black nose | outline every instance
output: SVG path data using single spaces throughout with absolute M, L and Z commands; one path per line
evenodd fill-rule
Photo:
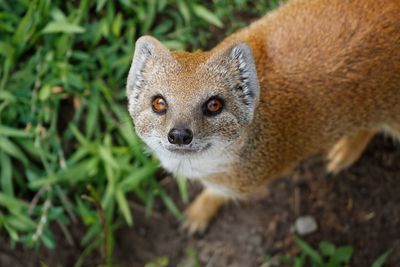
M 180 129 L 172 128 L 168 134 L 168 141 L 172 144 L 185 145 L 190 144 L 193 138 L 193 132 L 189 129 Z

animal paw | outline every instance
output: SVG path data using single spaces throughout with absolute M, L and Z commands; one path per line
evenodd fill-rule
M 327 156 L 328 163 L 327 166 L 327 171 L 333 174 L 336 174 L 352 165 L 356 161 L 358 160 L 366 146 L 367 146 L 372 137 L 373 137 L 374 133 L 368 131 L 364 131 L 352 136 L 348 136 L 344 137 L 337 142 L 329 152 Z
M 212 220 L 218 212 L 220 208 L 225 202 L 226 198 L 215 194 L 207 190 L 205 190 L 192 202 L 185 212 L 185 219 L 182 225 L 182 229 L 186 231 L 190 235 L 199 234 L 203 234 L 206 230 Z

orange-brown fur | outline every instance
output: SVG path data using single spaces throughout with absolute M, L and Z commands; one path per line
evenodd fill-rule
M 260 99 L 252 122 L 244 131 L 232 151 L 238 159 L 228 172 L 221 173 L 202 179 L 205 184 L 210 183 L 226 186 L 244 195 L 252 193 L 267 181 L 280 176 L 289 171 L 303 159 L 320 151 L 332 149 L 328 157 L 328 170 L 335 173 L 355 162 L 374 134 L 384 130 L 400 137 L 400 0 L 362 0 L 297 0 L 289 3 L 246 28 L 230 36 L 210 52 L 199 52 L 193 53 L 173 52 L 175 59 L 183 66 L 185 71 L 177 75 L 177 80 L 185 79 L 186 83 L 195 84 L 203 81 L 191 73 L 200 63 L 205 61 L 212 55 L 233 44 L 243 42 L 251 47 L 257 70 L 257 74 L 260 86 Z M 214 201 L 211 193 L 205 190 L 187 211 L 187 222 L 191 231 L 203 230 L 205 226 L 197 227 L 199 221 L 206 219 L 206 225 L 222 204 L 221 197 L 215 195 Z M 185 87 L 185 92 L 177 90 L 180 97 L 190 99 L 191 90 Z
M 300 160 L 323 149 L 329 148 L 342 137 L 355 134 L 366 129 L 375 132 L 399 123 L 400 117 L 400 1 L 378 1 L 304 0 L 291 3 L 225 40 L 216 49 L 238 41 L 245 42 L 251 45 L 256 64 L 261 93 L 260 103 L 252 126 L 248 132 L 248 141 L 254 141 L 254 147 L 262 146 L 262 149 L 249 149 L 247 153 L 253 157 L 245 158 L 255 163 L 246 165 L 252 169 L 257 166 L 261 166 L 259 175 L 253 175 L 262 181 L 267 177 L 275 177 L 290 169 Z M 249 174 L 254 172 L 240 166 L 237 171 Z M 244 185 L 239 187 L 247 187 L 248 181 Z M 251 134 L 258 134 L 257 138 Z M 269 169 L 269 174 L 264 172 Z

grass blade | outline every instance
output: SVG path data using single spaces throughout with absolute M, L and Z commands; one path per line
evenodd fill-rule
M 168 195 L 164 190 L 160 188 L 160 196 L 164 204 L 167 208 L 178 220 L 182 220 L 183 219 L 183 215 L 179 210 L 172 199 Z
M 389 256 L 391 252 L 391 250 L 389 250 L 387 251 L 379 257 L 372 263 L 371 267 L 383 267 L 384 264 Z
M 193 11 L 197 16 L 214 25 L 220 28 L 224 27 L 223 26 L 223 24 L 221 20 L 215 15 L 210 11 L 201 5 L 194 4 L 192 5 Z
M 122 190 L 122 189 L 118 188 L 120 189 L 116 190 L 116 197 L 119 208 L 126 222 L 129 226 L 132 226 L 133 224 L 133 219 L 131 211 L 127 200 Z
M 0 176 L 1 182 L 1 190 L 6 194 L 10 196 L 14 196 L 13 182 L 12 179 L 12 167 L 10 158 L 4 153 L 0 151 L 0 161 L 1 173 L 0 171 L 1 177 Z
M 297 237 L 295 237 L 294 240 L 301 250 L 301 251 L 311 258 L 313 261 L 314 262 L 318 264 L 318 266 L 322 266 L 323 262 L 323 261 L 321 257 L 316 250 L 315 250 L 303 240 Z
M 32 137 L 32 133 L 30 133 L 24 130 L 13 128 L 1 125 L 0 126 L 0 135 L 3 136 L 10 137 L 25 138 Z
M 181 176 L 180 175 L 177 179 L 178 187 L 180 194 L 182 200 L 185 204 L 188 203 L 189 199 L 187 191 L 187 181 L 185 177 Z
M 67 33 L 71 34 L 75 33 L 84 33 L 86 29 L 78 25 L 75 25 L 66 21 L 54 21 L 49 23 L 48 23 L 44 29 L 42 31 L 43 34 L 62 33 Z
M 12 211 L 16 212 L 28 207 L 28 205 L 24 202 L 18 199 L 0 192 L 0 206 L 6 207 L 8 209 Z
M 3 150 L 5 153 L 18 159 L 24 163 L 24 165 L 28 165 L 28 160 L 22 151 L 12 142 L 7 138 L 3 137 L 0 136 L 0 150 Z

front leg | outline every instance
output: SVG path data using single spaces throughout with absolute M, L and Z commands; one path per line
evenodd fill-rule
M 327 169 L 331 174 L 336 174 L 348 167 L 358 160 L 370 141 L 374 137 L 375 132 L 371 131 L 362 131 L 358 133 L 350 136 L 346 136 L 340 139 L 333 147 L 329 152 L 327 156 L 328 162 Z
M 185 220 L 183 226 L 187 230 L 189 234 L 200 233 L 204 233 L 210 223 L 224 203 L 228 201 L 227 197 L 219 195 L 212 191 L 208 189 L 204 189 L 188 207 L 185 212 Z

